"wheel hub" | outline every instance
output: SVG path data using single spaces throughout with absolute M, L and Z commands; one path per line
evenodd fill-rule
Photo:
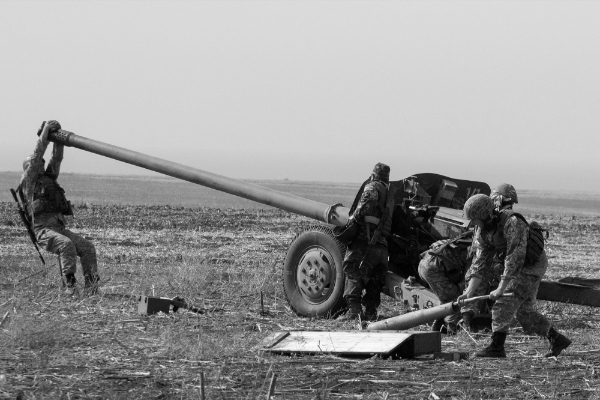
M 297 279 L 298 285 L 304 298 L 309 301 L 314 303 L 318 303 L 327 299 L 331 292 L 332 284 L 335 279 L 334 268 L 332 265 L 332 258 L 327 251 L 322 248 L 315 247 L 307 250 L 302 257 L 298 266 L 297 275 Z

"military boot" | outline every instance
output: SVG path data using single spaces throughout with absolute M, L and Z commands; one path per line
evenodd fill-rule
M 572 343 L 572 341 L 557 331 L 552 327 L 551 327 L 547 335 L 550 345 L 550 351 L 544 357 L 555 357 L 557 356 Z
M 76 280 L 74 274 L 66 274 L 64 278 L 66 286 L 64 292 L 65 296 L 73 296 L 77 294 Z
M 504 346 L 507 334 L 506 332 L 492 332 L 492 341 L 490 345 L 484 349 L 479 351 L 475 353 L 475 357 L 505 358 L 506 356 Z
M 464 330 L 468 332 L 471 332 L 476 331 L 472 328 L 471 323 L 472 321 L 474 316 L 474 312 L 472 311 L 468 311 L 463 313 L 462 314 L 462 326 Z
M 85 294 L 90 296 L 95 295 L 98 293 L 99 284 L 100 278 L 97 274 L 91 274 L 89 275 L 85 275 L 85 281 L 84 290 Z
M 364 319 L 364 316 L 362 312 L 362 307 L 359 300 L 348 300 L 348 309 L 346 313 L 336 319 L 339 321 L 348 321 L 353 320 Z
M 366 321 L 377 321 L 378 315 L 377 308 L 373 307 L 365 307 L 365 311 L 364 318 Z

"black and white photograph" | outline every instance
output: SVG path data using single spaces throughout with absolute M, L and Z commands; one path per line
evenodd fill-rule
M 600 399 L 600 1 L 352 0 L 122 0 L 1 0 L 0 9 L 0 120 L 3 126 L 0 167 L 0 399 L 35 400 L 114 399 L 367 400 Z

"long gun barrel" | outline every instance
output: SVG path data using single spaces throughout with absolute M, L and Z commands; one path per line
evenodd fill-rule
M 349 209 L 340 205 L 329 205 L 234 179 L 183 165 L 91 139 L 63 130 L 58 130 L 49 134 L 49 140 L 53 142 L 76 148 L 157 172 L 241 197 L 320 221 L 339 226 L 347 224 Z

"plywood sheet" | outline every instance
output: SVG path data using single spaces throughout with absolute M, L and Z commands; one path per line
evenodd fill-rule
M 412 357 L 423 354 L 431 354 L 441 351 L 441 337 L 439 332 L 384 331 L 277 331 L 265 338 L 263 342 L 263 349 L 268 351 L 287 354 L 296 353 L 306 353 L 310 354 L 327 353 L 342 355 L 368 355 L 379 354 L 385 356 Z

